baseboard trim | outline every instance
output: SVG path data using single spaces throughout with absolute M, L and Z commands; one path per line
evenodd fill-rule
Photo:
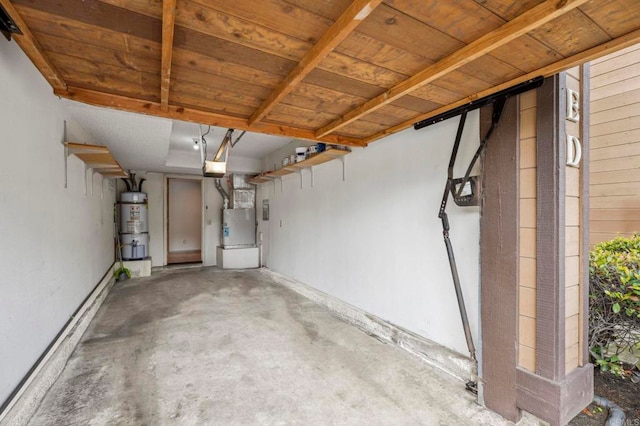
M 108 269 L 100 281 L 79 307 L 59 333 L 6 403 L 4 408 L 0 414 L 0 426 L 11 426 L 27 424 L 50 388 L 60 375 L 73 351 L 115 282 L 113 278 L 114 263 Z
M 419 358 L 426 363 L 445 372 L 454 377 L 465 382 L 475 378 L 477 374 L 477 366 L 471 359 L 428 339 L 375 316 L 349 304 L 337 298 L 284 275 L 266 268 L 261 268 L 260 272 L 277 283 L 290 289 L 331 310 L 334 314 L 387 344 L 393 344 Z

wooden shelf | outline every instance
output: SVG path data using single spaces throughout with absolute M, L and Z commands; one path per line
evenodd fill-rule
M 265 173 L 257 176 L 249 180 L 249 183 L 258 184 L 264 183 L 276 178 L 300 171 L 300 170 L 311 167 L 328 162 L 341 157 L 349 153 L 351 151 L 335 149 L 331 149 L 318 153 L 303 161 L 289 165 L 275 171 Z
M 101 174 L 106 177 L 112 178 L 116 178 L 120 177 L 124 178 L 128 177 L 128 174 L 113 157 L 108 148 L 104 146 L 84 144 L 69 142 L 64 142 L 67 156 L 74 155 L 84 162 L 88 168 L 92 168 L 96 172 Z
M 268 182 L 272 180 L 272 177 L 269 177 L 265 175 L 258 175 L 260 176 L 256 176 L 250 179 L 249 182 L 255 184 L 259 184 Z
M 279 177 L 293 173 L 293 171 L 285 168 L 281 168 L 281 169 L 265 174 L 264 176 L 275 177 Z

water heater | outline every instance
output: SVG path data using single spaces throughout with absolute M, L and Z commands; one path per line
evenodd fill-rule
M 127 260 L 139 260 L 148 257 L 149 238 L 148 227 L 147 194 L 140 192 L 126 192 L 121 194 L 119 206 L 120 220 L 120 239 L 122 259 Z

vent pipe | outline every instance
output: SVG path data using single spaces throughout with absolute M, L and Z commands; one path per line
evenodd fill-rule
M 223 189 L 220 178 L 216 178 L 215 180 L 215 184 L 216 188 L 220 194 L 223 199 L 223 209 L 227 209 L 229 204 L 229 198 L 227 192 Z

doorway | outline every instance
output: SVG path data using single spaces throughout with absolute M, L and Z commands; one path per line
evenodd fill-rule
M 167 201 L 168 205 L 167 214 L 167 245 L 168 249 L 167 258 L 167 264 L 194 263 L 202 262 L 202 198 L 201 181 L 193 179 L 168 178 Z

